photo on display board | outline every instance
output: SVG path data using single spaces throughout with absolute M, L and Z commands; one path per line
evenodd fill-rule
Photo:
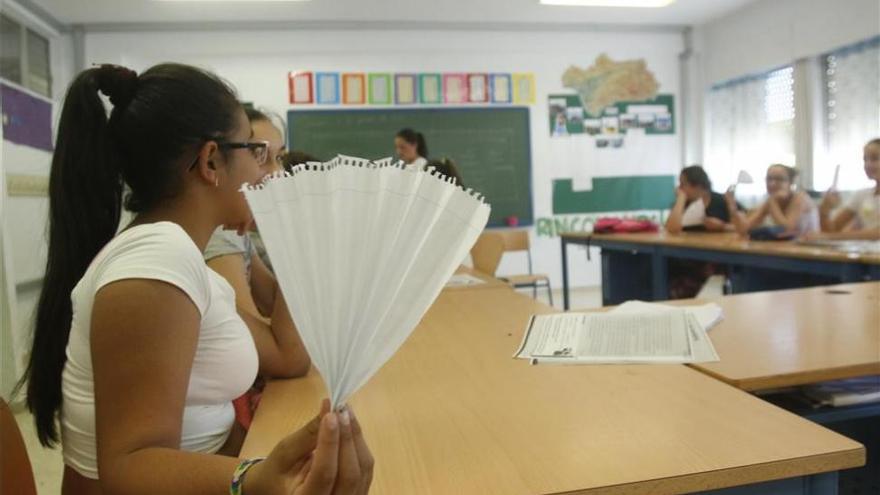
M 513 102 L 520 104 L 531 104 L 535 102 L 535 83 L 534 74 L 528 73 L 518 73 L 513 75 Z
M 346 73 L 342 75 L 343 97 L 343 104 L 365 104 L 365 78 L 364 74 L 354 73 Z
M 290 104 L 309 104 L 314 102 L 313 93 L 312 72 L 290 72 L 288 76 L 289 96 L 289 100 Z
M 420 99 L 422 104 L 438 104 L 442 103 L 443 94 L 442 93 L 442 84 L 440 74 L 421 74 L 419 77 Z
M 391 75 L 386 73 L 371 73 L 369 76 L 369 104 L 389 104 L 392 102 L 391 91 Z
M 395 103 L 404 105 L 409 104 L 414 104 L 418 102 L 418 98 L 417 89 L 418 85 L 417 80 L 417 76 L 413 74 L 395 74 Z
M 674 116 L 674 96 L 669 94 L 659 94 L 654 98 L 642 101 L 620 101 L 601 109 L 596 116 L 588 112 L 579 94 L 550 94 L 548 98 L 549 124 L 551 136 L 586 134 L 592 136 L 600 136 L 608 142 L 597 143 L 597 147 L 608 147 L 612 148 L 625 146 L 625 135 L 630 132 L 639 132 L 648 135 L 667 135 L 675 133 Z M 610 140 L 613 135 L 620 135 L 623 140 L 618 147 L 618 141 Z
M 468 97 L 470 102 L 477 103 L 483 103 L 488 101 L 488 78 L 486 74 L 468 74 L 467 78 L 468 84 Z
M 316 83 L 316 102 L 319 104 L 337 104 L 340 102 L 339 79 L 339 73 L 316 73 L 315 77 Z
M 468 94 L 467 79 L 464 74 L 445 74 L 443 77 L 443 82 L 444 102 L 454 104 L 468 102 Z
M 490 98 L 493 103 L 509 103 L 512 101 L 511 88 L 511 76 L 508 74 L 490 74 L 489 76 Z

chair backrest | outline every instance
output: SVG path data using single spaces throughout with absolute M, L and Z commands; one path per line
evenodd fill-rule
M 515 229 L 513 230 L 505 230 L 500 232 L 504 240 L 504 252 L 529 251 L 530 247 L 529 232 L 523 229 Z
M 487 275 L 494 276 L 502 257 L 505 247 L 504 238 L 498 231 L 488 231 L 482 233 L 474 245 L 471 250 L 471 256 L 473 261 L 474 269 Z
M 4 399 L 0 398 L 0 493 L 5 494 L 30 495 L 37 495 L 33 473 L 24 442 L 19 428 L 12 413 Z

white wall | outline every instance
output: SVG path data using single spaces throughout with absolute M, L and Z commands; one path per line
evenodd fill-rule
M 725 81 L 749 74 L 768 70 L 794 61 L 801 58 L 814 56 L 880 34 L 880 3 L 876 0 L 759 0 L 734 12 L 698 28 L 702 33 L 705 80 L 707 85 Z
M 23 369 L 24 360 L 30 347 L 33 316 L 40 290 L 47 250 L 46 229 L 48 214 L 48 198 L 44 196 L 7 196 L 8 181 L 0 191 L 4 195 L 0 218 L 3 230 L 3 270 L 6 285 L 2 307 L 10 313 L 2 316 L 2 341 L 11 343 L 14 360 L 4 359 L 0 371 L 3 375 L 1 395 L 6 397 L 10 384 L 16 380 Z M 4 12 L 49 39 L 52 77 L 53 124 L 57 120 L 64 91 L 73 75 L 71 37 L 59 33 L 19 6 L 3 2 Z M 50 152 L 4 141 L 0 150 L 0 174 L 20 174 L 48 178 L 51 160 Z
M 824 137 L 821 116 L 821 78 L 811 59 L 838 48 L 864 40 L 880 34 L 880 3 L 876 0 L 758 0 L 736 11 L 693 29 L 693 54 L 687 66 L 688 100 L 694 104 L 688 115 L 685 157 L 688 164 L 705 162 L 704 145 L 704 103 L 707 92 L 712 85 L 752 74 L 761 73 L 785 65 L 798 63 L 798 70 L 811 69 L 810 78 L 799 78 L 800 88 L 807 93 L 796 96 L 797 126 L 796 138 L 797 160 L 805 185 L 810 186 L 817 157 L 821 157 Z
M 536 74 L 537 100 L 531 109 L 533 182 L 535 217 L 550 217 L 553 170 L 550 164 L 547 94 L 566 91 L 561 85 L 561 75 L 570 64 L 587 67 L 603 52 L 615 59 L 644 58 L 659 82 L 663 93 L 678 93 L 679 75 L 677 58 L 683 44 L 678 32 L 536 32 L 404 31 L 321 31 L 277 32 L 171 32 L 91 33 L 86 35 L 85 64 L 106 62 L 123 64 L 139 70 L 161 61 L 176 61 L 198 65 L 213 70 L 237 86 L 242 98 L 285 115 L 288 109 L 287 74 L 289 70 L 417 72 L 421 71 L 500 72 L 532 72 Z M 548 273 L 556 286 L 561 285 L 559 239 L 537 238 L 533 235 L 534 271 Z M 575 286 L 599 285 L 598 256 L 590 264 L 573 250 L 572 273 Z M 653 161 L 662 161 L 670 171 L 680 164 L 680 147 L 677 135 L 671 145 L 653 157 Z M 523 273 L 526 267 L 525 258 L 511 255 L 502 264 L 499 273 Z

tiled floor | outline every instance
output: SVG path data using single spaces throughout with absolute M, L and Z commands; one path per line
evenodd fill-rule
M 15 415 L 23 434 L 37 482 L 37 486 L 39 495 L 58 495 L 60 491 L 61 479 L 63 471 L 63 464 L 60 448 L 52 449 L 44 449 L 37 440 L 31 415 L 24 410 Z M 575 309 L 585 309 L 601 307 L 601 288 L 597 287 L 574 289 L 571 295 L 571 307 Z M 707 297 L 720 295 L 722 281 L 710 279 L 700 296 Z M 561 309 L 562 305 L 562 297 L 561 290 L 557 289 L 553 291 L 554 306 Z M 546 291 L 538 291 L 538 299 L 547 303 Z M 531 290 L 521 290 L 525 294 L 531 295 Z

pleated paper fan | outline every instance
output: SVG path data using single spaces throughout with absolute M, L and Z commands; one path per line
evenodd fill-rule
M 301 164 L 288 173 L 270 178 L 262 184 L 243 188 L 283 293 L 306 349 L 324 380 L 334 409 L 344 404 L 353 393 L 369 380 L 406 340 L 485 227 L 491 209 L 475 192 L 464 190 L 434 170 L 422 171 L 406 169 L 402 163 L 387 159 L 375 162 L 359 158 L 340 156 L 329 162 Z

